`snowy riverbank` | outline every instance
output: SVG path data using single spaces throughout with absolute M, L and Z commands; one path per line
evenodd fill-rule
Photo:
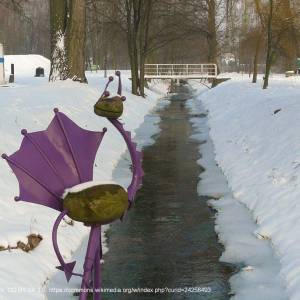
M 101 73 L 87 73 L 89 85 L 76 83 L 69 81 L 48 84 L 47 78 L 34 78 L 32 72 L 37 65 L 45 66 L 46 76 L 48 71 L 44 58 L 37 62 L 39 58 L 35 56 L 33 64 L 28 55 L 27 60 L 22 60 L 22 72 L 18 75 L 17 71 L 19 56 L 14 59 L 16 66 L 16 83 L 6 87 L 0 87 L 1 115 L 0 125 L 1 135 L 0 152 L 10 154 L 17 150 L 22 140 L 21 129 L 26 128 L 29 132 L 45 129 L 53 117 L 53 108 L 57 107 L 79 125 L 90 130 L 100 130 L 104 127 L 109 128 L 97 154 L 94 175 L 94 180 L 112 180 L 113 172 L 122 154 L 126 151 L 126 146 L 119 135 L 106 119 L 97 117 L 93 112 L 93 105 L 98 99 L 107 81 Z M 52 247 L 51 232 L 54 221 L 58 213 L 44 207 L 28 203 L 13 201 L 14 196 L 18 195 L 18 185 L 17 181 L 5 162 L 1 159 L 0 164 L 1 171 L 0 182 L 1 197 L 0 202 L 0 215 L 1 223 L 0 246 L 6 248 L 15 246 L 19 240 L 27 244 L 27 236 L 31 234 L 40 234 L 43 238 L 42 242 L 32 252 L 26 253 L 19 249 L 0 251 L 0 299 L 45 299 L 43 288 L 47 287 L 49 280 L 56 271 L 55 267 L 58 263 Z M 162 97 L 167 88 L 164 84 L 154 87 L 156 91 L 147 90 L 147 99 L 131 95 L 130 90 L 130 82 L 128 78 L 123 78 L 124 95 L 128 98 L 124 104 L 124 112 L 122 119 L 127 130 L 131 130 L 134 136 L 139 127 L 143 124 L 145 117 L 157 104 L 158 99 Z M 88 228 L 76 222 L 71 226 L 66 223 L 60 226 L 59 235 L 59 241 L 60 249 L 66 261 L 70 261 L 75 251 L 88 234 Z M 109 90 L 115 92 L 118 84 L 114 81 Z M 78 262 L 74 271 L 81 271 L 82 266 Z M 142 139 L 149 140 L 151 136 L 145 135 Z M 18 292 L 17 288 L 24 288 L 22 292 Z M 152 120 L 148 121 L 149 127 Z M 13 61 L 11 56 L 9 61 Z M 149 131 L 149 135 L 153 132 Z
M 248 267 L 232 277 L 231 284 L 233 291 L 237 295 L 232 299 L 285 299 L 298 300 L 300 296 L 299 282 L 300 278 L 300 207 L 299 203 L 300 189 L 300 137 L 299 133 L 300 125 L 299 111 L 300 107 L 300 78 L 273 77 L 268 90 L 261 90 L 261 81 L 257 84 L 249 83 L 249 79 L 240 79 L 236 78 L 198 96 L 194 103 L 201 100 L 205 109 L 209 110 L 208 121 L 210 133 L 215 149 L 215 158 L 226 178 L 229 188 L 229 194 L 225 191 L 225 196 L 219 201 L 212 201 L 212 205 L 218 210 L 216 226 L 221 242 L 225 244 L 226 249 L 221 259 L 227 261 L 237 263 Z

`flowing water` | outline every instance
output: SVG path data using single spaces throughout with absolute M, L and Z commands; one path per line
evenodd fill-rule
M 214 229 L 214 212 L 207 206 L 205 197 L 197 196 L 197 185 L 201 168 L 196 162 L 199 158 L 198 143 L 189 138 L 192 133 L 188 110 L 184 106 L 185 100 L 191 97 L 186 86 L 177 87 L 178 93 L 170 97 L 170 105 L 158 112 L 161 119 L 160 125 L 161 131 L 157 136 L 154 144 L 143 149 L 144 156 L 143 165 L 145 176 L 143 182 L 143 186 L 139 191 L 133 207 L 129 212 L 126 219 L 123 223 L 117 222 L 112 225 L 107 233 L 109 251 L 104 257 L 104 261 L 102 277 L 102 288 L 111 290 L 103 293 L 103 299 L 195 299 L 220 300 L 229 299 L 228 294 L 229 290 L 228 279 L 232 274 L 232 267 L 218 262 L 223 248 L 218 242 Z M 121 293 L 122 289 L 128 289 Z

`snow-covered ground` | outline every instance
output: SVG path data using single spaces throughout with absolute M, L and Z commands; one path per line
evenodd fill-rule
M 26 77 L 29 79 L 35 75 L 36 68 L 41 67 L 43 68 L 46 74 L 49 74 L 50 70 L 50 61 L 46 58 L 40 55 L 6 55 L 5 58 L 5 73 L 7 78 L 10 73 L 11 67 L 11 64 L 14 64 L 14 68 L 16 77 L 17 80 L 22 77 Z
M 234 295 L 232 299 L 281 299 L 300 300 L 300 173 L 300 116 L 300 78 L 294 77 L 273 76 L 268 90 L 261 90 L 262 81 L 253 85 L 245 75 L 244 78 L 237 77 L 199 95 L 189 104 L 194 114 L 208 110 L 208 123 L 216 162 L 222 171 L 228 183 L 228 190 L 224 189 L 224 182 L 216 179 L 217 189 L 224 196 L 219 200 L 214 200 L 210 202 L 218 211 L 216 218 L 216 227 L 220 240 L 226 246 L 221 260 L 236 263 L 245 268 L 233 276 L 230 281 Z M 204 156 L 202 162 L 209 172 L 215 172 L 215 165 L 211 169 Z M 194 117 L 193 122 L 196 130 L 202 127 Z M 203 134 L 196 133 L 196 138 L 203 139 Z M 209 147 L 208 143 L 200 147 Z M 204 181 L 208 177 L 203 173 Z M 212 159 L 208 155 L 208 161 Z
M 203 195 L 219 199 L 217 200 L 211 200 L 207 203 L 218 211 L 215 229 L 218 234 L 220 242 L 227 247 L 219 260 L 225 262 L 234 264 L 242 270 L 230 279 L 231 293 L 236 296 L 232 299 L 241 300 L 264 299 L 286 299 L 284 295 L 282 283 L 278 275 L 280 269 L 278 259 L 273 256 L 271 245 L 268 240 L 259 240 L 253 235 L 253 231 L 256 230 L 257 226 L 252 218 L 251 212 L 242 204 L 235 200 L 227 184 L 226 178 L 216 163 L 214 156 L 214 146 L 209 134 L 209 129 L 207 123 L 206 111 L 201 101 L 198 98 L 189 100 L 187 104 L 190 109 L 191 115 L 195 115 L 190 119 L 193 125 L 194 133 L 191 138 L 199 141 L 199 151 L 202 157 L 197 161 L 206 170 L 199 175 L 198 191 L 199 195 Z
M 98 99 L 107 81 L 101 73 L 87 73 L 89 85 L 75 83 L 71 81 L 48 83 L 47 78 L 49 71 L 49 62 L 43 56 L 9 56 L 5 58 L 6 63 L 5 68 L 9 71 L 9 63 L 15 63 L 16 77 L 16 82 L 6 87 L 0 87 L 0 130 L 1 134 L 0 153 L 11 154 L 19 148 L 22 138 L 20 131 L 24 127 L 30 132 L 45 129 L 54 116 L 53 108 L 57 107 L 79 125 L 90 130 L 100 130 L 104 127 L 109 128 L 102 142 L 96 158 L 96 166 L 94 170 L 94 179 L 103 181 L 112 180 L 114 170 L 121 156 L 126 150 L 126 146 L 121 137 L 105 118 L 100 118 L 93 113 L 93 105 Z M 59 264 L 52 249 L 51 234 L 53 223 L 57 216 L 56 211 L 34 204 L 13 201 L 14 196 L 18 195 L 18 182 L 4 160 L 0 160 L 1 175 L 0 180 L 0 247 L 13 247 L 20 241 L 27 243 L 27 235 L 34 233 L 39 234 L 44 238 L 39 246 L 27 254 L 20 249 L 0 251 L 0 299 L 45 299 L 45 290 L 49 281 L 57 271 L 54 267 Z M 146 118 L 148 128 L 140 138 L 144 145 L 151 140 L 151 135 L 157 130 L 157 126 L 153 125 L 158 120 L 147 116 L 155 107 L 167 88 L 163 83 L 157 84 L 152 91 L 148 89 L 146 99 L 131 95 L 130 90 L 130 82 L 128 78 L 123 78 L 123 91 L 127 99 L 124 105 L 124 112 L 121 120 L 125 123 L 126 129 L 131 130 L 134 135 Z M 71 261 L 74 253 L 86 238 L 88 233 L 88 228 L 77 222 L 72 226 L 64 222 L 59 228 L 59 243 L 60 249 L 66 261 Z M 35 67 L 44 66 L 46 74 L 45 78 L 33 78 Z M 113 82 L 109 88 L 113 93 L 117 88 L 117 82 Z M 81 272 L 82 262 L 78 262 L 74 270 Z
M 300 207 L 298 203 L 300 194 L 300 86 L 300 77 L 273 76 L 268 90 L 261 90 L 261 82 L 252 85 L 247 75 L 235 76 L 233 80 L 226 82 L 211 90 L 204 91 L 203 86 L 191 81 L 196 93 L 195 99 L 188 101 L 194 130 L 192 138 L 207 142 L 200 145 L 202 157 L 198 162 L 207 169 L 201 176 L 198 187 L 198 193 L 220 198 L 209 202 L 218 212 L 216 216 L 216 231 L 226 248 L 220 260 L 240 265 L 241 271 L 231 277 L 230 282 L 234 300 L 300 300 Z M 125 186 L 128 184 L 128 160 L 125 153 L 126 147 L 122 139 L 106 120 L 95 115 L 92 106 L 98 99 L 106 82 L 102 73 L 87 73 L 89 84 L 85 85 L 68 81 L 48 84 L 49 61 L 41 56 L 9 56 L 5 58 L 8 76 L 10 63 L 15 63 L 16 82 L 0 89 L 0 130 L 1 134 L 0 151 L 10 154 L 19 148 L 22 137 L 20 130 L 25 127 L 29 132 L 44 129 L 53 117 L 53 108 L 57 107 L 81 126 L 91 130 L 108 129 L 97 156 L 94 179 L 104 181 L 113 180 Z M 5 161 L 0 160 L 0 247 L 13 247 L 20 241 L 27 242 L 27 235 L 35 233 L 44 237 L 39 246 L 27 254 L 20 250 L 0 251 L 0 300 L 19 299 L 66 299 L 66 294 L 55 295 L 55 291 L 49 292 L 49 288 L 66 287 L 78 287 L 78 278 L 73 278 L 67 286 L 63 274 L 54 268 L 58 263 L 52 247 L 51 230 L 58 212 L 33 204 L 13 201 L 14 196 L 18 194 L 18 183 Z M 151 136 L 158 131 L 158 117 L 151 113 L 166 90 L 166 85 L 158 82 L 148 90 L 146 99 L 131 95 L 129 78 L 123 78 L 124 93 L 127 98 L 122 119 L 141 146 L 152 142 Z M 59 246 L 66 261 L 72 261 L 74 257 L 79 259 L 75 271 L 81 272 L 88 229 L 77 222 L 72 226 L 65 222 L 59 228 Z M 40 66 L 45 69 L 46 78 L 34 78 L 35 68 Z M 117 86 L 115 81 L 109 89 L 116 92 Z M 120 162 L 121 155 L 126 158 Z M 204 115 L 209 111 L 208 118 Z

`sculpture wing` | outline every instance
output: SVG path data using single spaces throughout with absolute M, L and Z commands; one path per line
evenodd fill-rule
M 21 200 L 40 204 L 57 210 L 62 211 L 62 204 L 61 197 L 65 189 L 84 182 L 93 180 L 93 167 L 96 154 L 106 129 L 101 132 L 94 132 L 83 129 L 77 125 L 64 114 L 55 109 L 55 116 L 46 130 L 27 134 L 26 130 L 21 130 L 24 137 L 19 150 L 9 156 L 3 156 L 7 161 L 18 179 L 20 191 L 20 196 L 15 200 Z

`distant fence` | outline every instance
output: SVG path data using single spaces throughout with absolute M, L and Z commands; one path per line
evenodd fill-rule
M 165 79 L 186 79 L 215 78 L 217 75 L 217 64 L 145 64 L 145 78 L 152 79 L 150 78 Z

